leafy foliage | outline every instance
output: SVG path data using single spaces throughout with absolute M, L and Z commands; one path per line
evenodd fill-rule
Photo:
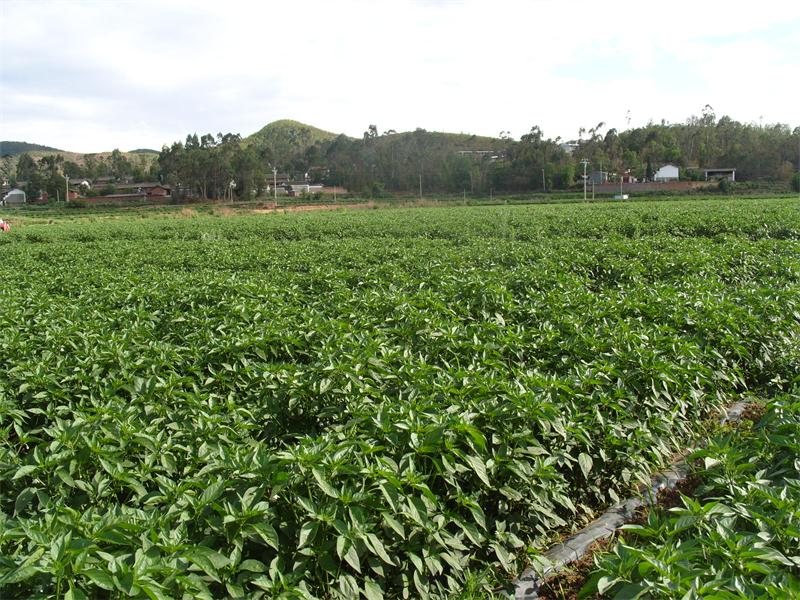
M 703 429 L 703 421 L 745 388 L 772 395 L 789 387 L 800 355 L 800 220 L 792 200 L 555 207 L 496 207 L 97 222 L 18 227 L 0 241 L 9 268 L 0 281 L 0 558 L 0 584 L 5 595 L 39 597 L 128 595 L 153 598 L 444 597 L 507 579 L 560 528 L 611 502 Z
M 584 588 L 583 595 L 599 592 L 611 598 L 664 598 L 687 597 L 739 598 L 750 597 L 779 598 L 797 597 L 800 593 L 800 534 L 797 529 L 800 506 L 800 396 L 796 394 L 775 400 L 756 428 L 751 431 L 737 431 L 718 436 L 706 447 L 691 456 L 703 467 L 696 471 L 701 480 L 696 499 L 683 497 L 683 506 L 667 511 L 651 511 L 647 524 L 626 526 L 625 535 L 610 552 L 596 558 L 597 570 Z

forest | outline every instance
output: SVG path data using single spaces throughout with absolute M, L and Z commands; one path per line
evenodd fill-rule
M 682 123 L 652 123 L 623 131 L 606 128 L 604 122 L 590 128 L 580 128 L 576 140 L 546 137 L 537 125 L 517 141 L 503 134 L 496 138 L 418 130 L 410 132 L 381 131 L 371 124 L 360 139 L 323 132 L 296 122 L 284 122 L 267 133 L 241 138 L 237 135 L 188 135 L 186 141 L 163 147 L 158 162 L 161 176 L 169 183 L 187 185 L 203 198 L 221 197 L 230 192 L 230 181 L 235 183 L 234 193 L 243 196 L 261 192 L 269 184 L 273 168 L 291 178 L 344 187 L 351 191 L 379 196 L 384 192 L 417 193 L 421 186 L 428 192 L 485 194 L 491 191 L 535 191 L 570 188 L 580 181 L 582 158 L 590 161 L 589 169 L 609 172 L 612 180 L 625 172 L 639 180 L 650 180 L 654 170 L 667 163 L 681 167 L 681 179 L 701 179 L 703 167 L 736 167 L 738 180 L 789 181 L 800 168 L 800 127 L 791 128 L 787 125 L 743 123 L 726 116 L 718 118 L 707 105 L 700 116 L 692 116 Z
M 360 139 L 331 133 L 294 121 L 277 121 L 248 137 L 230 133 L 187 135 L 186 140 L 164 145 L 156 161 L 143 154 L 126 154 L 116 150 L 109 156 L 85 155 L 81 161 L 64 160 L 58 153 L 35 159 L 25 152 L 19 156 L 15 170 L 10 170 L 4 156 L 4 175 L 26 182 L 29 196 L 47 189 L 52 196 L 63 184 L 63 175 L 94 178 L 105 175 L 120 179 L 161 181 L 195 198 L 249 198 L 265 194 L 275 172 L 286 179 L 311 181 L 377 197 L 387 193 L 473 193 L 567 190 L 581 182 L 583 158 L 589 161 L 589 171 L 605 171 L 613 182 L 624 174 L 639 181 L 650 180 L 655 170 L 666 163 L 681 167 L 681 179 L 702 179 L 704 168 L 736 168 L 736 181 L 793 181 L 794 187 L 800 185 L 800 128 L 782 124 L 742 123 L 727 116 L 717 117 L 709 105 L 697 116 L 692 116 L 681 123 L 654 123 L 619 131 L 602 122 L 590 128 L 580 127 L 577 139 L 549 138 L 535 125 L 517 141 L 502 131 L 498 138 L 418 130 L 400 133 L 371 124 Z

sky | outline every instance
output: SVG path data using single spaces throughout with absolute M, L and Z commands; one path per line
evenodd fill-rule
M 577 139 L 579 128 L 630 128 L 652 121 L 682 122 L 710 105 L 717 116 L 727 115 L 742 122 L 800 124 L 800 2 L 764 0 L 753 2 L 702 0 L 652 3 L 547 0 L 509 1 L 288 1 L 0 0 L 0 139 L 38 143 L 78 152 L 159 148 L 194 133 L 240 133 L 243 137 L 278 119 L 294 119 L 337 133 L 360 137 L 371 123 L 380 131 L 424 129 L 497 136 L 503 131 L 517 139 L 536 125 L 550 138 Z

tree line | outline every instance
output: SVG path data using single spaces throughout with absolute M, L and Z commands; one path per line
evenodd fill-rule
M 63 154 L 57 153 L 45 155 L 38 159 L 26 152 L 20 153 L 14 166 L 11 155 L 4 155 L 0 164 L 0 169 L 3 179 L 8 180 L 11 186 L 22 186 L 29 198 L 37 198 L 45 194 L 50 198 L 60 197 L 65 191 L 65 174 L 73 181 L 84 179 L 95 180 L 101 177 L 108 177 L 118 180 L 145 181 L 159 178 L 159 171 L 153 160 L 142 154 L 130 158 L 116 148 L 107 156 L 92 154 L 83 154 L 81 162 L 65 159 Z M 104 192 L 113 193 L 113 186 L 105 190 L 96 187 L 92 193 L 97 194 Z
M 579 183 L 583 171 L 580 160 L 589 160 L 589 170 L 610 172 L 612 181 L 624 172 L 639 180 L 649 180 L 656 169 L 665 164 L 680 166 L 682 179 L 701 179 L 703 168 L 737 168 L 737 180 L 789 181 L 800 171 L 800 129 L 783 124 L 742 123 L 727 116 L 718 119 L 709 105 L 682 123 L 653 123 L 619 132 L 601 122 L 590 128 L 579 128 L 577 139 L 547 138 L 537 125 L 516 141 L 503 132 L 496 138 L 418 130 L 399 134 L 390 129 L 381 133 L 371 124 L 360 139 L 341 135 L 322 139 L 300 129 L 278 132 L 283 142 L 276 146 L 263 137 L 242 138 L 238 133 L 191 135 L 162 149 L 156 161 L 148 165 L 143 156 L 131 161 L 117 149 L 107 158 L 84 154 L 83 164 L 64 160 L 61 155 L 48 155 L 37 161 L 27 154 L 20 155 L 15 172 L 16 179 L 27 181 L 29 196 L 44 190 L 54 197 L 56 189 L 63 189 L 63 174 L 94 179 L 103 175 L 124 178 L 157 180 L 186 195 L 202 198 L 251 198 L 267 191 L 274 169 L 296 180 L 308 177 L 312 182 L 345 187 L 352 192 L 380 195 L 384 192 L 417 193 L 422 185 L 425 192 L 486 194 L 495 191 L 528 191 L 568 189 Z
M 163 177 L 174 183 L 180 182 L 201 197 L 246 196 L 263 191 L 270 182 L 272 167 L 298 180 L 308 173 L 312 182 L 342 186 L 353 192 L 379 195 L 383 192 L 417 193 L 421 184 L 426 192 L 486 194 L 495 191 L 525 191 L 568 189 L 581 182 L 583 158 L 590 162 L 589 169 L 610 172 L 612 180 L 624 173 L 639 180 L 649 180 L 656 169 L 665 164 L 680 166 L 682 179 L 701 179 L 705 168 L 737 168 L 737 180 L 789 181 L 800 168 L 800 129 L 781 124 L 765 125 L 739 122 L 727 116 L 717 118 L 709 105 L 682 123 L 653 123 L 619 132 L 603 123 L 579 130 L 577 139 L 547 138 L 537 125 L 516 141 L 504 134 L 497 138 L 431 132 L 420 129 L 408 133 L 381 132 L 372 124 L 359 140 L 343 135 L 282 148 L 278 154 L 265 141 L 242 140 L 237 134 L 188 136 L 186 142 L 164 147 L 158 162 Z

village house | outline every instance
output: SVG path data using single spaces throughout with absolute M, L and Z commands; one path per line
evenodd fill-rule
M 735 176 L 736 168 L 712 168 L 710 169 L 705 169 L 704 171 L 705 181 L 714 180 L 720 180 L 725 179 L 731 181 L 735 181 Z
M 150 198 L 166 198 L 171 196 L 171 190 L 170 186 L 164 185 L 157 182 L 140 182 L 134 183 L 119 184 L 115 185 L 116 196 L 120 196 L 129 195 Z
M 679 181 L 679 167 L 669 164 L 667 164 L 658 169 L 653 176 L 653 181 L 660 182 Z
M 323 186 L 319 184 L 310 184 L 304 181 L 300 182 L 290 182 L 284 186 L 287 196 L 294 197 L 304 193 L 308 194 L 313 193 L 322 192 Z
M 6 193 L 2 196 L 2 205 L 17 204 L 23 204 L 27 201 L 26 197 L 26 193 L 21 189 L 17 188 L 13 188 Z

